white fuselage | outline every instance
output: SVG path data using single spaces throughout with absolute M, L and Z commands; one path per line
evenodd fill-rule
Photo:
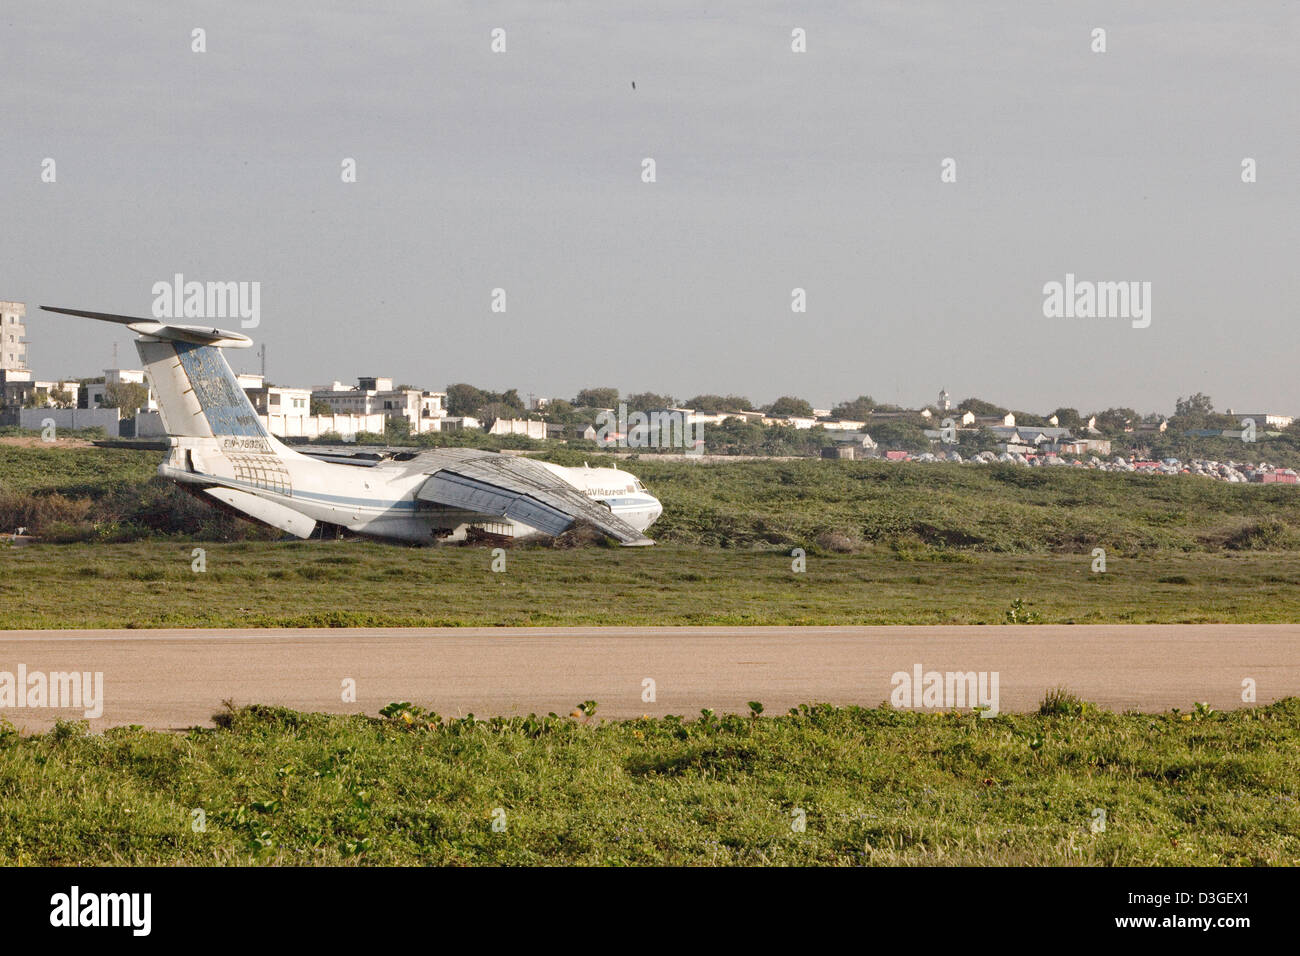
M 626 521 L 638 530 L 643 532 L 661 516 L 663 509 L 661 502 L 647 491 L 639 480 L 629 473 L 616 468 L 564 467 L 542 461 L 543 466 L 565 480 L 590 498 L 609 507 L 612 513 Z
M 534 529 L 512 519 L 485 515 L 434 504 L 417 498 L 417 492 L 428 479 L 428 471 L 417 461 L 384 460 L 372 465 L 354 465 L 323 461 L 280 447 L 274 459 L 256 452 L 260 439 L 229 437 L 207 438 L 175 437 L 169 457 L 159 467 L 159 475 L 182 483 L 204 486 L 214 498 L 277 527 L 292 530 L 296 515 L 313 521 L 337 525 L 363 535 L 420 542 L 461 537 L 471 527 L 513 538 L 534 533 Z M 599 502 L 639 531 L 645 531 L 662 513 L 662 505 L 633 475 L 614 468 L 568 468 L 542 462 L 545 467 L 592 500 Z M 250 443 L 246 453 L 241 452 L 241 443 Z

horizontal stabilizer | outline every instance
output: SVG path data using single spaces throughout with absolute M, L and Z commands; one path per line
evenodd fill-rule
M 44 311 L 122 324 L 138 334 L 160 339 L 229 348 L 246 348 L 252 345 L 252 339 L 237 332 L 202 326 L 167 324 L 154 319 L 80 310 L 41 306 Z

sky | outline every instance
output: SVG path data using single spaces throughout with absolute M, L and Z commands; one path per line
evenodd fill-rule
M 1300 4 L 1293 2 L 713 2 L 118 3 L 8 3 L 0 16 L 0 298 L 28 303 L 29 363 L 40 378 L 100 375 L 118 343 L 122 366 L 137 364 L 126 330 L 37 311 L 40 304 L 149 316 L 160 280 L 260 282 L 260 325 L 239 329 L 266 346 L 270 381 L 308 386 L 373 374 L 436 390 L 455 382 L 563 398 L 596 384 L 671 394 L 740 393 L 760 403 L 791 393 L 822 407 L 863 394 L 910 406 L 934 401 L 940 388 L 1023 410 L 1128 408 L 1171 412 L 1177 396 L 1206 391 L 1221 409 L 1299 413 L 1300 235 Z M 1044 284 L 1077 279 L 1152 283 L 1149 327 L 1121 317 L 1045 317 Z M 255 353 L 229 352 L 236 371 L 257 371 Z M 793 289 L 806 290 L 806 312 L 791 311 Z M 492 312 L 493 289 L 505 289 L 506 312 Z M 493 29 L 505 29 L 505 53 L 491 50 Z M 794 29 L 806 31 L 806 52 L 791 51 Z M 1256 182 L 1241 181 L 1245 158 L 1255 160 Z M 356 160 L 356 182 L 342 181 L 346 158 Z M 655 160 L 655 182 L 643 182 L 643 159 Z M 204 30 L 206 52 L 193 52 L 193 29 Z M 42 182 L 44 160 L 54 159 L 55 182 Z M 940 177 L 946 159 L 955 160 L 956 182 Z

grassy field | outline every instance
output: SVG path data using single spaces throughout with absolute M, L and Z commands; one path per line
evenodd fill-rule
M 807 571 L 794 574 L 789 555 L 665 545 L 651 549 L 580 549 L 518 548 L 507 552 L 505 572 L 493 573 L 491 552 L 483 548 L 412 549 L 360 541 L 206 544 L 206 573 L 192 571 L 192 543 L 150 541 L 125 544 L 0 547 L 0 628 L 251 626 L 368 626 L 724 624 L 1003 624 L 1015 604 L 1017 621 L 1028 623 L 1107 623 L 1286 622 L 1300 620 L 1300 553 L 1162 554 L 1108 560 L 1106 573 L 1092 573 L 1090 555 L 958 554 L 932 549 L 807 556 Z
M 0 445 L 0 531 L 30 525 L 42 543 L 25 547 L 0 546 L 0 628 L 349 625 L 1005 623 L 1012 608 L 1017 622 L 1283 622 L 1300 620 L 1300 488 L 1230 485 L 1199 478 L 1077 472 L 1059 469 L 823 461 L 702 464 L 648 459 L 626 464 L 665 502 L 665 514 L 651 531 L 661 544 L 652 549 L 513 547 L 504 573 L 492 573 L 490 550 L 482 546 L 415 548 L 360 541 L 277 541 L 275 532 L 218 512 L 154 476 L 158 454 L 31 442 Z M 1095 547 L 1106 549 L 1106 573 L 1091 572 Z M 793 548 L 807 551 L 806 572 L 792 571 Z M 204 548 L 207 571 L 192 572 L 193 548 Z
M 662 543 L 732 549 L 815 548 L 853 552 L 876 545 L 903 547 L 924 545 L 965 552 L 1079 554 L 1100 546 L 1115 554 L 1140 555 L 1152 552 L 1300 551 L 1300 487 L 1232 485 L 1195 477 L 1097 473 L 1064 468 L 806 460 L 706 464 L 647 458 L 619 463 L 640 477 L 666 508 L 651 534 Z M 162 535 L 215 542 L 245 536 L 256 525 L 221 514 L 154 475 L 161 453 L 33 444 L 22 446 L 0 443 L 0 533 L 22 524 L 47 540 L 121 541 Z M 579 465 L 584 456 L 559 449 L 550 457 Z
M 1300 698 L 1264 707 L 1227 713 L 1113 714 L 1067 704 L 1051 714 L 976 716 L 813 706 L 777 717 L 703 716 L 607 722 L 566 717 L 442 721 L 411 707 L 384 717 L 322 716 L 256 707 L 223 714 L 218 728 L 183 735 L 125 729 L 89 736 L 70 723 L 35 738 L 0 731 L 0 864 L 717 864 L 1300 865 Z

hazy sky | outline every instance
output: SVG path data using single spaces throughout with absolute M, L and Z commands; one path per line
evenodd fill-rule
M 1296 340 L 1300 321 L 1300 6 L 1293 2 L 995 3 L 708 3 L 8 3 L 0 19 L 0 298 L 28 302 L 31 364 L 40 377 L 99 374 L 118 341 L 124 366 L 137 364 L 128 332 L 37 311 L 40 303 L 148 316 L 155 282 L 172 278 L 261 282 L 261 327 L 246 331 L 268 347 L 268 376 L 279 384 L 313 384 L 377 374 L 436 389 L 455 381 L 567 397 L 586 384 L 674 393 L 740 392 L 760 402 L 793 393 L 822 406 L 863 393 L 908 404 L 932 401 L 940 387 L 1022 409 L 1123 406 L 1170 411 L 1177 395 L 1205 390 L 1222 409 L 1300 411 Z M 1085 280 L 1152 282 L 1152 325 L 1140 330 L 1123 318 L 1045 319 L 1042 286 L 1070 272 Z M 253 351 L 229 353 L 236 370 L 256 370 Z M 807 314 L 791 313 L 792 288 L 807 289 Z M 807 30 L 807 53 L 790 52 L 792 28 Z M 1241 182 L 1242 158 L 1257 160 L 1258 183 Z M 507 53 L 490 52 L 492 28 L 506 29 Z M 939 181 L 944 157 L 957 160 L 957 183 Z M 1093 27 L 1106 28 L 1107 53 L 1091 52 Z M 192 28 L 206 30 L 207 53 L 191 53 Z M 358 182 L 341 182 L 343 158 L 356 158 Z M 642 158 L 656 159 L 657 183 L 641 182 Z M 507 290 L 507 313 L 489 311 L 495 287 Z M 43 158 L 56 159 L 57 182 L 40 182 Z

